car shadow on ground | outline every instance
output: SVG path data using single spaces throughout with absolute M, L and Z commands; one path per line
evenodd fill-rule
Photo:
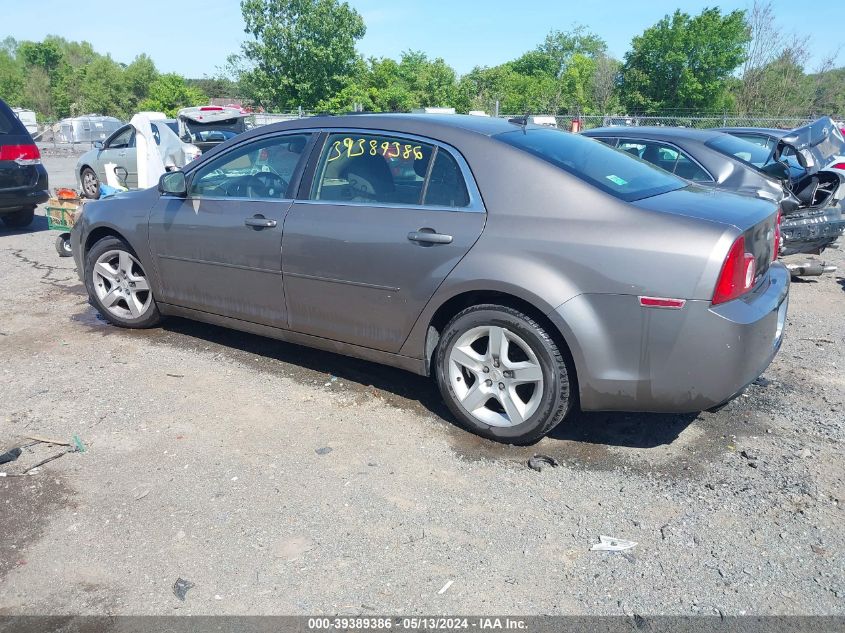
M 22 228 L 10 228 L 0 221 L 0 238 L 7 236 L 17 235 L 25 233 L 30 233 L 44 231 L 48 230 L 47 217 L 36 214 L 32 222 L 29 226 Z
M 285 370 L 293 379 L 304 384 L 321 385 L 335 377 L 347 387 L 362 393 L 375 389 L 388 403 L 401 409 L 432 413 L 457 428 L 454 418 L 445 405 L 433 380 L 387 366 L 233 330 L 179 318 L 167 318 L 162 327 L 166 333 L 181 335 L 166 341 L 170 345 L 196 349 L 196 340 L 221 346 L 224 354 L 230 353 L 244 361 L 259 359 L 259 368 L 272 373 L 281 371 L 274 361 L 289 365 Z M 566 421 L 550 433 L 549 439 L 634 448 L 650 448 L 670 444 L 696 419 L 697 414 L 639 414 L 608 412 L 588 414 L 575 409 Z
M 845 290 L 845 277 L 839 277 L 838 279 L 837 277 L 836 283 L 838 283 L 842 288 L 844 292 Z

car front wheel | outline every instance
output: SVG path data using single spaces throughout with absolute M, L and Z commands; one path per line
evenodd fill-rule
M 564 419 L 573 402 L 570 377 L 565 360 L 557 344 L 544 327 L 530 317 L 512 308 L 494 305 L 481 305 L 469 308 L 456 315 L 444 330 L 436 352 L 435 363 L 438 386 L 448 406 L 463 427 L 488 439 L 515 444 L 528 444 L 539 440 Z
M 98 199 L 100 196 L 100 182 L 95 172 L 90 167 L 84 167 L 81 171 L 80 175 L 83 193 L 86 198 L 93 199 Z
M 148 328 L 157 325 L 160 320 L 160 314 L 154 299 L 149 279 L 136 255 L 124 241 L 115 237 L 108 237 L 97 241 L 87 254 L 85 262 L 85 284 L 91 301 L 105 319 L 115 325 L 128 328 Z

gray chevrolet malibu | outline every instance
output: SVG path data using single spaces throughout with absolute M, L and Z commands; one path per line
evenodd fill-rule
M 574 409 L 667 412 L 699 411 L 725 403 L 766 370 L 781 344 L 790 279 L 784 267 L 774 261 L 778 232 L 776 206 L 770 202 L 704 189 L 597 141 L 556 130 L 487 118 L 449 115 L 358 115 L 304 119 L 258 128 L 220 145 L 183 170 L 164 174 L 157 189 L 126 193 L 88 204 L 72 233 L 73 256 L 93 304 L 111 324 L 132 328 L 152 327 L 171 314 L 378 362 L 434 378 L 458 423 L 479 435 L 508 443 L 530 443 L 544 436 Z

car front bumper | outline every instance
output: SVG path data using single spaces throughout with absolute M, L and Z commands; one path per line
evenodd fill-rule
M 577 372 L 582 409 L 657 412 L 692 412 L 710 409 L 729 400 L 762 374 L 774 358 L 782 342 L 788 304 L 789 272 L 781 263 L 773 263 L 763 283 L 742 298 L 717 306 L 708 301 L 688 301 L 680 310 L 640 307 L 637 295 L 579 295 L 548 315 L 561 329 L 570 345 Z

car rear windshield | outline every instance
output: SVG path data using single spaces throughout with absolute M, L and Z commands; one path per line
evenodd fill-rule
M 3 106 L 2 102 L 0 102 L 0 135 L 7 135 L 11 134 L 16 135 L 25 134 L 26 130 L 15 114 L 8 108 Z
M 579 135 L 557 130 L 541 128 L 529 128 L 499 134 L 494 137 L 507 144 L 527 152 L 622 200 L 634 201 L 685 187 L 687 183 L 663 170 L 623 152 L 618 151 L 602 143 Z
M 705 142 L 705 144 L 720 153 L 740 160 L 757 168 L 763 167 L 769 160 L 771 153 L 771 149 L 762 147 L 756 143 L 727 134 L 722 134 Z
M 191 140 L 204 141 L 223 141 L 233 137 L 245 130 L 245 120 L 241 117 L 236 118 L 204 122 L 198 122 L 191 119 L 185 118 L 184 121 L 186 127 L 191 136 Z

